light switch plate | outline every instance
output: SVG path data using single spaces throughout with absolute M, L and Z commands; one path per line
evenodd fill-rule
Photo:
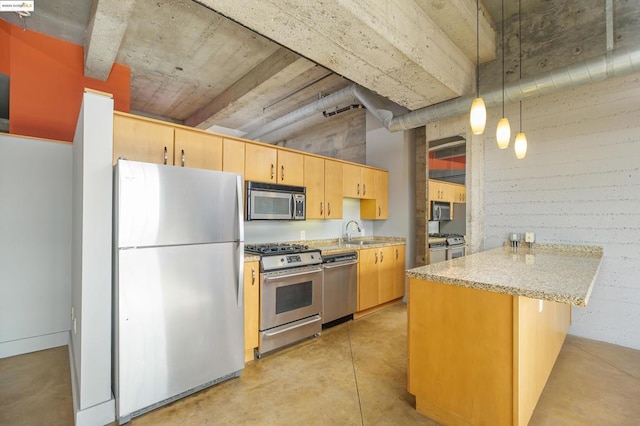
M 301 230 L 300 233 L 300 239 L 301 241 L 305 241 L 306 239 L 306 232 L 303 230 Z
M 525 235 L 525 242 L 530 243 L 534 243 L 535 241 L 535 234 L 532 232 L 526 232 Z

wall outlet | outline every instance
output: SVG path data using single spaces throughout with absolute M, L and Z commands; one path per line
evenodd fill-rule
M 306 239 L 306 234 L 305 230 L 301 230 L 300 233 L 300 239 L 301 241 L 305 241 Z
M 75 318 L 75 309 L 72 305 L 71 310 L 71 320 L 73 321 Z
M 365 235 L 365 231 L 364 227 L 361 227 L 361 236 L 364 237 Z
M 75 336 L 77 333 L 77 322 L 75 317 L 73 320 L 73 332 Z
M 525 235 L 525 242 L 530 243 L 534 243 L 535 241 L 535 234 L 532 232 L 526 232 Z

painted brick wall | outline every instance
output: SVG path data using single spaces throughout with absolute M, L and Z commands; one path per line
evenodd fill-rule
M 500 112 L 492 109 L 486 131 L 484 171 L 484 249 L 500 246 L 510 232 L 534 231 L 539 242 L 604 246 L 604 260 L 587 308 L 574 308 L 570 333 L 586 337 L 640 349 L 640 73 L 590 85 L 524 102 L 524 129 L 529 139 L 529 150 L 525 160 L 516 160 L 513 151 L 513 135 L 509 150 L 497 150 L 495 143 L 495 126 Z M 512 135 L 517 132 L 517 105 L 510 105 L 506 112 L 512 123 Z

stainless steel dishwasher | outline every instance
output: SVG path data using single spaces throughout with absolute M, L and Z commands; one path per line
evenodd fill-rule
M 338 320 L 348 320 L 353 318 L 353 314 L 357 308 L 357 252 L 351 252 L 329 255 L 323 255 L 323 300 L 322 325 L 332 322 L 338 323 Z

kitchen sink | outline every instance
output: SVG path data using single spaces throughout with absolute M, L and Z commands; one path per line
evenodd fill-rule
M 375 241 L 366 241 L 363 240 L 359 241 L 354 241 L 345 243 L 343 244 L 347 247 L 354 247 L 365 246 L 375 244 L 379 244 L 379 242 Z

